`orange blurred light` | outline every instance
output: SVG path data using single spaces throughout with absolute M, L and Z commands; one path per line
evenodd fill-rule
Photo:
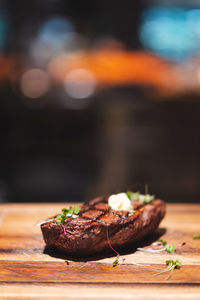
M 136 52 L 120 50 L 115 51 L 111 50 L 95 50 L 97 51 L 79 52 L 68 54 L 64 54 L 54 57 L 49 64 L 48 69 L 51 75 L 55 80 L 63 82 L 68 75 L 68 73 L 75 69 L 84 69 L 92 73 L 96 81 L 99 86 L 140 84 L 157 86 L 157 87 L 174 89 L 178 84 L 180 86 L 179 77 L 175 71 L 174 65 L 169 63 L 162 59 L 148 52 Z
M 0 81 L 3 80 L 11 79 L 13 75 L 15 75 L 16 57 L 12 56 L 7 57 L 7 56 L 0 55 Z

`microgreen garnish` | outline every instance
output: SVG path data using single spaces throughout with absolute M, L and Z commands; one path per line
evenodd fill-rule
M 119 253 L 112 247 L 109 236 L 108 231 L 108 229 L 106 229 L 106 234 L 109 247 L 114 251 L 117 255 L 113 263 L 113 267 L 115 267 L 119 264 L 119 260 L 121 257 Z M 126 258 L 122 258 L 122 261 L 126 260 L 124 259 Z
M 174 253 L 176 249 L 175 245 L 170 245 L 165 241 L 160 238 L 157 240 L 162 243 L 162 244 L 165 248 L 166 252 L 170 253 Z
M 75 208 L 74 206 L 74 214 L 78 215 L 81 209 L 80 206 L 76 206 Z
M 113 263 L 113 267 L 115 267 L 119 264 L 119 260 L 120 256 L 118 255 L 117 255 Z
M 142 194 L 138 191 L 139 192 L 127 191 L 126 193 L 128 198 L 131 200 L 136 200 L 143 203 L 148 204 L 154 200 L 155 200 L 155 196 L 153 195 L 147 194 L 149 193 L 143 194 Z
M 136 211 L 135 210 L 131 210 L 128 214 L 128 216 L 129 216 L 133 215 Z
M 66 219 L 70 217 L 73 218 L 77 218 L 79 213 L 81 209 L 80 206 L 77 206 L 73 208 L 71 205 L 69 209 L 65 208 L 62 209 L 62 214 L 58 214 L 55 219 L 56 223 L 56 224 L 60 225 L 61 224 L 63 225 Z
M 195 235 L 197 234 L 193 235 L 193 239 L 200 239 L 200 235 Z
M 169 278 L 172 274 L 174 270 L 174 269 L 179 268 L 180 268 L 181 264 L 181 263 L 177 258 L 176 260 L 170 259 L 171 260 L 166 260 L 166 262 L 165 262 L 168 267 L 165 269 L 159 272 L 154 274 L 154 275 L 158 275 L 168 272 L 170 272 L 169 276 L 165 279 L 169 279 Z
M 177 258 L 176 260 L 170 259 L 171 260 L 166 260 L 166 265 L 170 266 L 171 268 L 173 266 L 175 268 L 179 268 L 181 264 L 181 263 Z
M 138 200 L 140 193 L 139 192 L 127 191 L 126 193 L 128 198 L 131 200 Z
M 176 248 L 175 245 L 171 245 L 167 244 L 165 247 L 166 252 L 170 253 L 174 253 Z

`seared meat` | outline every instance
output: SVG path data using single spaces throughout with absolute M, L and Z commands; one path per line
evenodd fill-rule
M 99 197 L 82 206 L 79 217 L 75 218 L 67 218 L 63 225 L 58 225 L 53 222 L 47 222 L 42 224 L 41 227 L 42 233 L 47 246 L 51 246 L 70 255 L 77 256 L 87 256 L 96 253 L 110 250 L 108 241 L 108 237 L 113 248 L 117 249 L 123 246 L 134 243 L 155 230 L 165 215 L 165 203 L 161 200 L 157 199 L 150 203 L 149 204 L 139 203 L 135 201 L 132 202 L 136 211 L 132 215 L 127 211 L 117 211 L 111 210 L 108 206 L 108 197 Z

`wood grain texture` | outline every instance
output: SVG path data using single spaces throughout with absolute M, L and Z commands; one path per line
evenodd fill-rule
M 2 295 L 1 299 L 46 299 L 54 299 L 58 300 L 63 299 L 117 299 L 146 299 L 148 294 L 148 299 L 152 300 L 156 299 L 199 299 L 199 286 L 197 285 L 190 286 L 186 285 L 175 285 L 171 284 L 170 289 L 168 285 L 140 284 L 102 284 L 75 284 L 47 285 L 25 284 L 22 286 L 18 284 L 14 284 L 10 285 L 7 284 L 0 286 L 0 295 Z
M 121 253 L 125 261 L 115 268 L 111 267 L 116 254 L 106 257 L 101 256 L 80 260 L 73 260 L 68 257 L 54 253 L 44 253 L 44 244 L 40 230 L 36 225 L 39 221 L 47 218 L 59 212 L 64 204 L 0 204 L 0 299 L 40 299 L 61 299 L 65 298 L 70 299 L 146 299 L 148 294 L 148 299 L 200 299 L 200 240 L 193 240 L 193 234 L 200 234 L 200 205 L 178 204 L 169 204 L 167 208 L 167 214 L 156 233 L 144 241 L 149 244 L 160 236 L 171 244 L 175 244 L 177 249 L 175 254 L 161 253 L 144 253 L 132 248 Z M 167 281 L 166 274 L 154 275 L 155 270 L 165 269 L 165 261 L 171 258 L 180 259 L 182 263 L 181 269 L 175 271 Z M 183 246 L 179 246 L 183 242 L 187 244 Z
M 163 270 L 166 268 L 161 265 L 154 265 L 153 267 L 149 267 L 122 264 L 117 267 L 113 268 L 112 264 L 105 264 L 92 262 L 86 263 L 68 263 L 70 264 L 55 262 L 28 262 L 4 261 L 0 263 L 0 282 L 49 282 L 58 283 L 63 282 L 70 283 L 68 282 L 97 283 L 99 282 L 104 283 L 147 283 L 166 282 L 166 274 L 154 275 L 158 270 Z M 200 283 L 200 266 L 195 266 L 188 265 L 182 266 L 181 270 L 175 270 L 172 277 L 167 282 L 193 283 Z
M 30 284 L 31 283 L 22 285 L 16 284 L 9 285 L 7 284 L 0 286 L 0 295 L 2 295 L 1 299 L 54 299 L 58 300 L 63 299 L 114 299 L 118 300 L 123 299 L 147 299 L 147 295 L 149 300 L 168 299 L 199 299 L 199 286 L 197 285 L 190 286 L 186 285 L 175 285 L 171 284 L 170 289 L 168 285 L 159 284 L 161 285 L 149 284 L 111 284 L 113 285 L 107 284 L 71 284 L 51 285 L 47 284 L 43 285 Z

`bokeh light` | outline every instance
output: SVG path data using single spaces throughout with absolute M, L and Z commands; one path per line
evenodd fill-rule
M 50 85 L 50 80 L 48 74 L 48 73 L 43 70 L 39 69 L 32 69 L 27 71 L 22 75 L 21 82 L 21 90 L 24 95 L 29 98 L 33 98 L 34 99 L 42 97 L 48 90 Z
M 197 84 L 200 85 L 200 66 L 198 67 L 197 68 L 196 74 L 197 80 Z
M 44 43 L 57 50 L 58 50 L 62 49 L 67 42 L 71 39 L 71 33 L 74 32 L 74 28 L 72 24 L 68 19 L 61 17 L 54 17 L 45 22 L 44 24 L 41 28 L 39 34 L 39 39 Z
M 2 12 L 0 12 L 0 50 L 4 49 L 7 39 L 8 28 L 9 26 L 7 15 Z
M 65 50 L 69 45 L 74 44 L 74 42 L 77 38 L 74 27 L 70 21 L 66 18 L 59 16 L 55 17 L 52 17 L 45 22 L 40 28 L 37 37 L 33 41 L 30 46 L 30 53 L 34 60 L 40 63 L 47 63 L 49 59 L 50 59 L 55 55 Z
M 192 9 L 187 12 L 187 22 L 189 29 L 190 27 L 189 35 L 189 39 L 190 39 L 194 50 L 198 50 L 196 51 L 198 52 L 200 48 L 200 9 Z
M 81 99 L 86 98 L 92 95 L 95 89 L 95 79 L 92 73 L 92 72 L 89 71 L 85 69 L 77 69 L 70 71 L 66 76 L 63 82 L 63 85 L 65 90 L 67 94 L 73 98 L 77 99 Z
M 150 9 L 146 10 L 143 14 L 141 24 L 139 31 L 140 38 L 145 48 L 152 50 L 158 54 L 171 59 L 180 61 L 190 56 L 197 54 L 200 50 L 200 25 L 200 9 L 187 9 L 176 7 L 163 7 L 155 6 Z

